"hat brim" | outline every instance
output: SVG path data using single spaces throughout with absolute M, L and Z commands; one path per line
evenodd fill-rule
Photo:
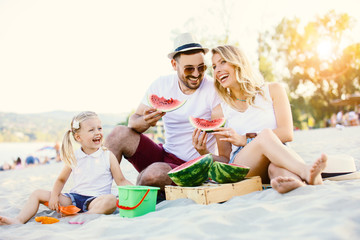
M 342 173 L 337 173 L 340 175 L 336 175 L 336 173 L 332 173 L 330 177 L 323 177 L 323 181 L 324 180 L 338 181 L 347 180 L 360 179 L 360 171 L 357 171 L 353 172 L 344 174 Z
M 206 54 L 210 51 L 209 50 L 208 48 L 197 47 L 193 47 L 191 48 L 187 48 L 180 51 L 175 51 L 168 54 L 168 58 L 173 59 L 174 56 L 178 53 L 186 52 L 189 51 L 199 49 L 199 50 L 203 50 L 205 55 Z

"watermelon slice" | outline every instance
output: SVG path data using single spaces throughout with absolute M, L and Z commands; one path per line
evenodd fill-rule
M 156 109 L 163 112 L 168 112 L 176 110 L 184 104 L 185 104 L 186 100 L 182 101 L 175 99 L 171 98 L 169 99 L 163 98 L 165 97 L 160 97 L 155 94 L 150 94 L 148 97 L 148 101 L 151 107 L 156 108 Z
M 207 120 L 190 116 L 189 119 L 190 122 L 193 126 L 194 127 L 202 130 L 208 132 L 213 132 L 214 129 L 217 128 L 224 126 L 225 122 L 226 122 L 225 118 L 221 118 L 212 120 Z
M 230 164 L 215 161 L 212 165 L 209 170 L 209 178 L 219 183 L 232 183 L 237 182 L 243 180 L 249 171 L 250 169 L 249 167 L 235 164 L 232 163 Z
M 199 186 L 208 179 L 208 172 L 212 163 L 213 163 L 213 158 L 211 153 L 204 155 L 189 161 L 175 168 L 168 172 L 169 177 L 171 178 L 174 183 L 180 186 L 190 187 L 195 186 Z

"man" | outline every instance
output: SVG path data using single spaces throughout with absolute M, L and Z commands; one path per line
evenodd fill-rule
M 130 116 L 128 127 L 122 126 L 117 126 L 108 136 L 105 144 L 116 156 L 120 163 L 123 155 L 140 173 L 136 181 L 138 185 L 158 186 L 164 191 L 164 186 L 173 183 L 167 174 L 171 169 L 197 157 L 201 155 L 193 147 L 192 140 L 192 136 L 194 129 L 189 121 L 189 116 L 206 119 L 211 119 L 211 115 L 212 109 L 216 107 L 220 101 L 213 86 L 213 81 L 209 77 L 205 76 L 206 66 L 204 60 L 204 55 L 208 52 L 208 48 L 203 48 L 190 33 L 185 33 L 178 36 L 174 42 L 174 51 L 167 55 L 171 60 L 172 67 L 178 73 L 160 77 L 149 87 L 141 103 L 134 114 Z M 165 113 L 157 110 L 149 106 L 147 99 L 149 94 L 155 94 L 160 97 L 177 99 L 181 101 L 186 100 L 185 104 L 174 111 Z M 150 127 L 155 125 L 163 117 L 165 132 L 165 145 L 157 144 L 142 134 Z M 215 138 L 211 134 L 207 136 L 207 147 L 210 152 L 214 152 L 216 145 Z

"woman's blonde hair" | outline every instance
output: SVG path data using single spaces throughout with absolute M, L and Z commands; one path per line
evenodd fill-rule
M 254 71 L 249 62 L 246 56 L 242 50 L 237 47 L 230 45 L 223 45 L 212 49 L 212 54 L 218 54 L 227 62 L 234 66 L 236 75 L 237 82 L 239 83 L 243 95 L 249 105 L 254 105 L 255 97 L 257 93 L 261 94 L 264 98 L 264 91 L 260 88 L 264 85 L 264 80 L 262 76 L 259 72 Z M 235 97 L 232 93 L 230 89 L 222 87 L 220 83 L 215 79 L 214 83 L 217 91 L 226 103 L 234 107 L 235 107 Z
M 73 147 L 71 142 L 70 135 L 71 133 L 73 137 L 76 142 L 75 135 L 81 128 L 81 124 L 82 122 L 91 118 L 97 118 L 98 116 L 95 112 L 87 111 L 80 113 L 74 117 L 73 118 L 71 122 L 70 128 L 65 134 L 63 138 L 60 155 L 61 153 L 61 158 L 69 167 L 76 166 L 77 162 L 75 156 Z

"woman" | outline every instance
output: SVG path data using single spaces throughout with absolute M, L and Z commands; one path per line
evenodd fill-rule
M 213 133 L 217 139 L 219 156 L 214 156 L 215 160 L 225 162 L 230 162 L 251 167 L 247 177 L 256 176 L 261 176 L 264 182 L 271 180 L 271 186 L 280 193 L 285 193 L 301 186 L 308 184 L 313 185 L 322 184 L 321 172 L 326 167 L 327 156 L 323 154 L 311 165 L 306 165 L 302 158 L 284 144 L 293 139 L 293 125 L 290 105 L 284 87 L 278 83 L 265 83 L 261 75 L 253 71 L 246 57 L 241 50 L 233 46 L 225 45 L 212 49 L 212 65 L 214 73 L 215 87 L 223 101 L 214 112 L 212 119 L 225 117 L 227 121 L 225 128 L 219 128 Z M 206 144 L 207 134 L 202 134 L 198 128 L 193 134 L 193 145 L 200 154 L 207 154 Z

